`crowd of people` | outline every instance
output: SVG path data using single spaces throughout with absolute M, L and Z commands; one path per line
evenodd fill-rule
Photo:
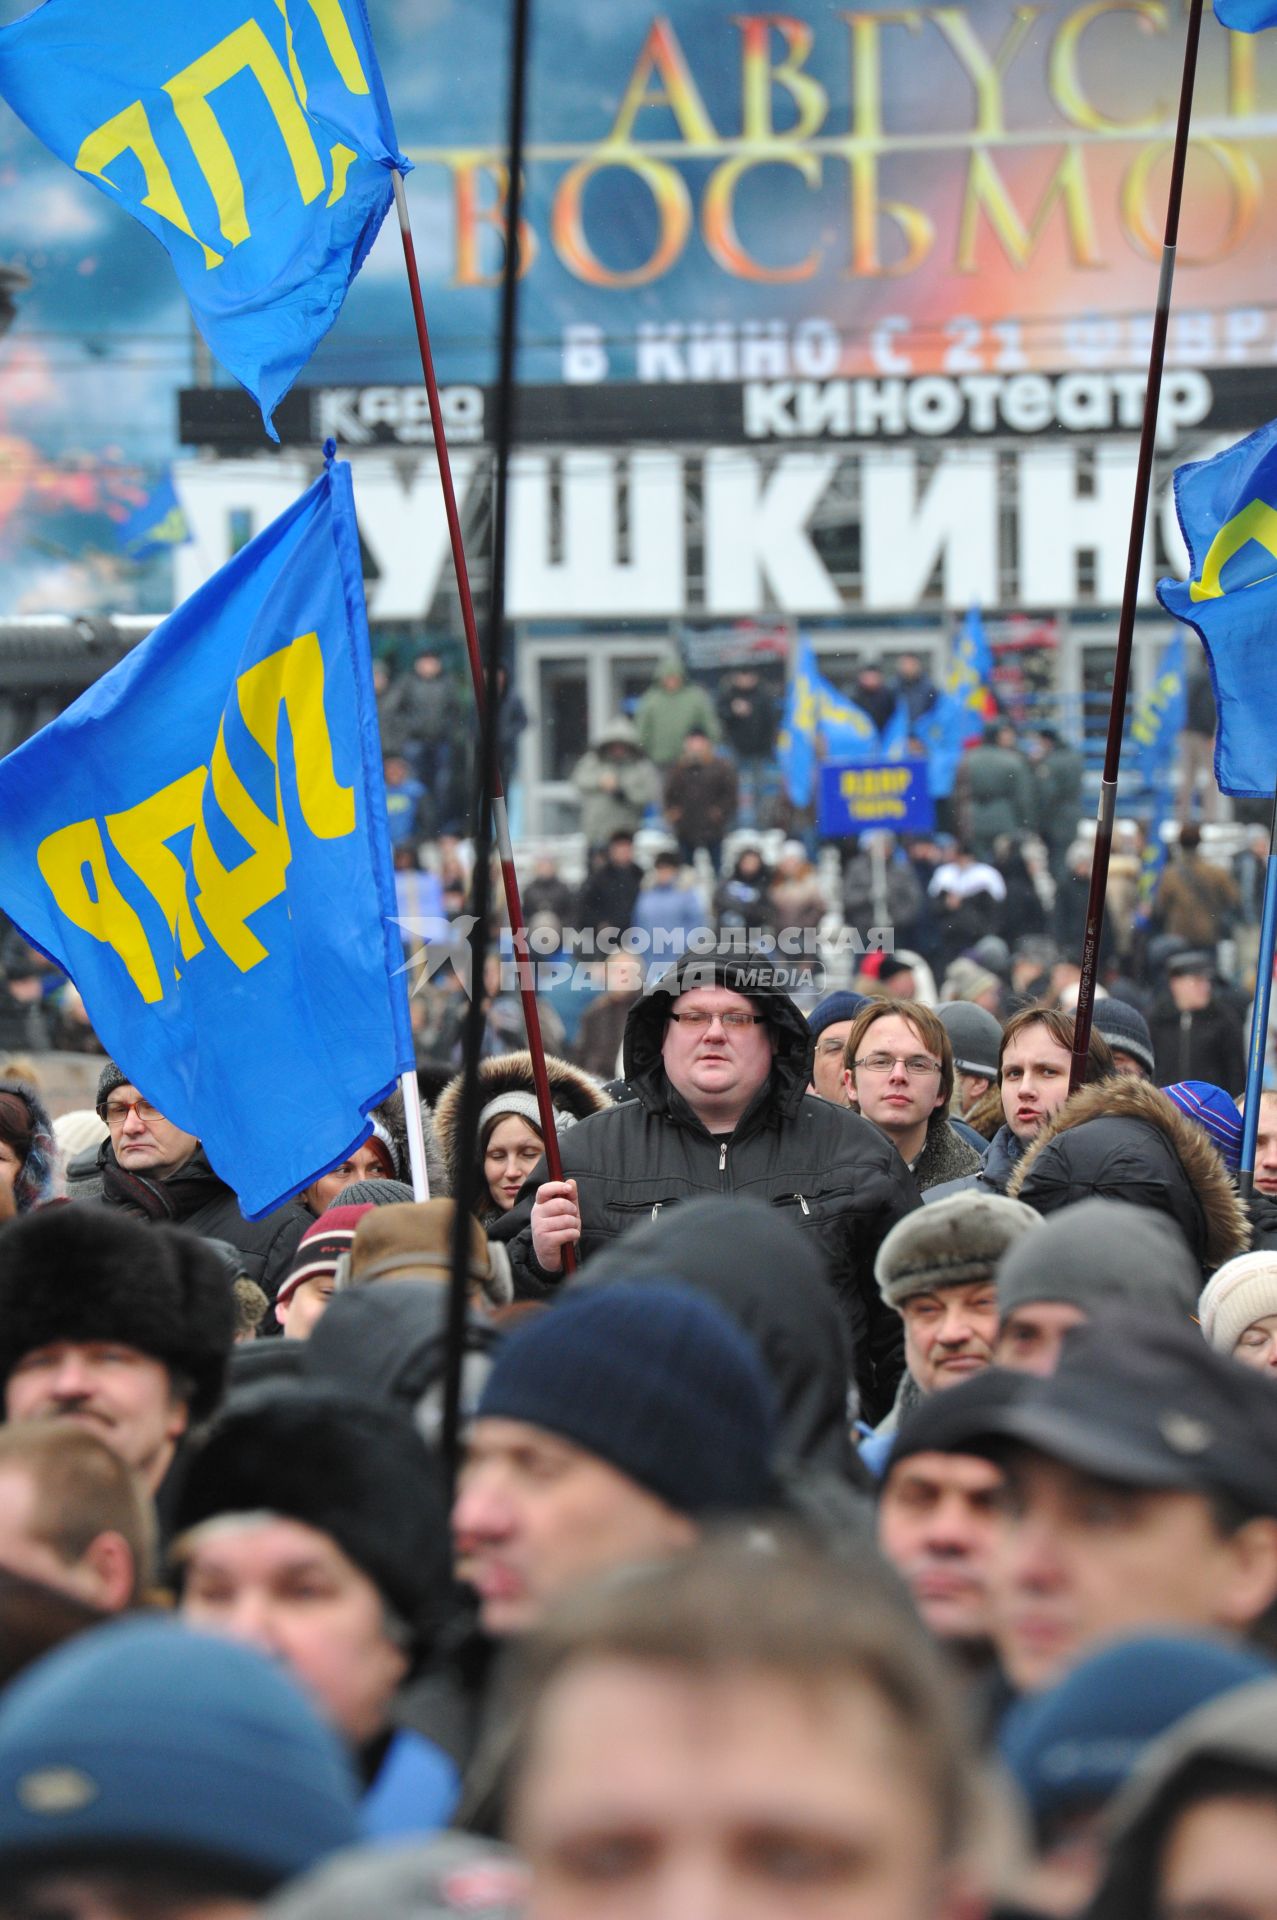
M 1218 972 L 1217 936 L 1239 888 L 1188 836 L 1162 882 L 1165 927 L 1097 1001 L 1083 1084 L 1070 1095 L 1076 971 L 1049 938 L 989 912 L 1005 870 L 973 843 L 892 848 L 921 905 L 912 946 L 862 957 L 853 981 L 804 1008 L 757 953 L 682 953 L 661 971 L 621 961 L 589 1010 L 599 1067 L 552 1054 L 547 1064 L 563 1177 L 550 1178 L 529 1052 L 489 1028 L 474 1139 L 462 1132 L 463 1075 L 442 1065 L 418 1075 L 431 1198 L 414 1198 L 402 1093 L 374 1108 L 368 1138 L 276 1212 L 251 1223 L 200 1147 L 109 1059 L 99 1063 L 93 1108 L 49 1116 L 36 1051 L 0 1087 L 0 1920 L 362 1920 L 370 1914 L 541 1920 L 1167 1920 L 1270 1920 L 1277 1853 L 1277 1091 L 1262 1094 L 1253 1192 L 1240 1189 L 1242 1005 Z M 460 1367 L 463 1431 L 454 1477 L 442 1453 L 451 1251 L 459 1190 L 472 1194 Z M 611 925 L 639 925 L 644 891 L 622 892 L 612 858 L 584 882 Z M 916 928 L 929 912 L 942 945 L 968 935 L 936 977 Z M 543 872 L 544 911 L 579 911 Z M 773 891 L 734 901 L 745 926 Z M 782 911 L 802 926 L 800 874 Z
M 1260 848 L 1221 859 L 1187 818 L 1160 873 L 1136 829 L 1115 845 L 1099 991 L 1080 1085 L 1070 1093 L 1088 845 L 1079 827 L 1080 756 L 1045 731 L 1029 756 L 998 722 L 964 758 L 945 831 L 814 846 L 739 835 L 773 800 L 778 705 L 762 674 L 732 671 L 713 700 L 671 656 L 631 719 L 618 719 L 576 764 L 587 861 L 571 880 L 547 854 L 523 878 L 539 957 L 572 960 L 568 989 L 538 992 L 561 1177 L 551 1177 L 528 1040 L 493 925 L 474 1133 L 466 1125 L 459 982 L 432 981 L 413 997 L 428 1200 L 415 1192 L 403 1091 L 373 1107 L 366 1137 L 272 1213 L 251 1221 L 204 1149 L 102 1052 L 75 991 L 10 929 L 0 949 L 0 1920 L 1272 1920 L 1277 1879 L 1277 1073 L 1260 1092 L 1253 1182 L 1240 1178 Z M 467 912 L 464 742 L 445 665 L 430 653 L 380 689 L 401 927 L 410 956 L 421 925 Z M 920 660 L 864 667 L 852 691 L 878 726 L 935 696 Z M 837 984 L 795 989 L 786 952 L 828 963 L 842 931 L 878 925 L 890 939 L 849 942 Z M 92 1102 L 52 1114 L 53 1060 L 92 1054 Z M 449 1322 L 455 1244 L 464 1246 L 465 1317 Z M 460 1378 L 460 1448 L 445 1450 L 452 1366 Z M 528 717 L 503 693 L 503 753 Z

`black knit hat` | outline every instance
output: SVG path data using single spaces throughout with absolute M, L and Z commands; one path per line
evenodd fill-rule
M 451 1595 L 449 1513 L 435 1461 L 407 1415 L 326 1384 L 283 1382 L 238 1393 L 191 1459 L 175 1515 L 175 1537 L 219 1515 L 265 1511 L 300 1522 L 330 1536 L 348 1558 L 363 1571 L 414 1635 L 419 1649 L 446 1616 Z
M 1122 1000 L 1107 997 L 1096 1002 L 1093 1013 L 1093 1027 L 1103 1035 L 1113 1051 L 1128 1054 L 1140 1063 L 1151 1077 L 1156 1071 L 1151 1031 L 1147 1021 L 1137 1008 Z
M 128 1078 L 114 1061 L 108 1060 L 101 1072 L 96 1093 L 95 1107 L 99 1117 L 105 1119 L 105 1106 L 110 1094 L 120 1086 L 130 1084 Z
M 676 1285 L 620 1283 L 581 1291 L 519 1328 L 500 1349 L 475 1415 L 520 1421 L 560 1436 L 607 1462 L 680 1513 L 745 1512 L 767 1505 L 773 1492 L 769 1461 L 777 1434 L 774 1393 L 755 1345 L 716 1303 Z
M 58 1342 L 109 1342 L 131 1347 L 159 1361 L 191 1385 L 188 1405 L 192 1423 L 208 1418 L 220 1398 L 235 1325 L 233 1292 L 221 1259 L 198 1235 L 167 1225 L 148 1226 L 106 1208 L 84 1204 L 42 1208 L 6 1226 L 0 1243 L 0 1394 L 22 1356 Z

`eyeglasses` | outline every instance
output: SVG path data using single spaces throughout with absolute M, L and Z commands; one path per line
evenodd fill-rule
M 765 1023 L 765 1017 L 734 1010 L 723 1013 L 713 1013 L 700 1008 L 680 1013 L 671 1011 L 669 1018 L 695 1030 L 707 1028 L 716 1020 L 720 1021 L 726 1031 L 743 1030 L 753 1025 Z
M 132 1101 L 109 1099 L 104 1109 L 106 1121 L 109 1129 L 122 1125 L 130 1112 L 136 1112 L 139 1120 L 146 1124 L 156 1119 L 162 1118 L 158 1109 L 145 1099 L 139 1098 Z
M 941 1070 L 939 1063 L 927 1056 L 918 1054 L 901 1058 L 882 1052 L 867 1055 L 853 1062 L 856 1068 L 872 1074 L 888 1074 L 898 1065 L 902 1065 L 909 1077 L 924 1077 L 931 1074 L 938 1074 Z

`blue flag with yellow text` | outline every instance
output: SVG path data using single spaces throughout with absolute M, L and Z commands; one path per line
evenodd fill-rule
M 181 505 L 170 473 L 166 473 L 149 497 L 117 529 L 118 544 L 130 558 L 138 561 L 190 541 L 192 537 L 185 513 Z
M 271 413 L 333 323 L 394 195 L 391 170 L 409 168 L 398 146 L 362 0 L 60 0 L 48 1 L 0 32 L 0 95 L 52 151 L 147 227 L 165 245 L 211 352 L 257 398 L 272 438 Z
M 312 487 L 55 721 L 0 762 L 0 903 L 26 936 L 74 979 L 103 1045 L 142 1094 L 176 1125 L 200 1138 L 213 1169 L 236 1191 L 245 1215 L 259 1216 L 339 1161 L 368 1130 L 366 1113 L 413 1063 L 398 930 L 368 638 L 349 466 L 331 461 Z
M 1220 791 L 1232 797 L 1270 797 L 1277 786 L 1277 422 L 1272 422 L 1212 459 L 1180 466 L 1173 479 L 1176 510 L 1191 561 L 1188 581 L 1160 580 L 1156 593 L 1165 611 L 1195 630 L 1206 650 L 1218 713 L 1214 769 Z
M 779 767 L 791 802 L 800 808 L 811 804 L 818 761 L 866 762 L 878 755 L 880 735 L 870 716 L 819 672 L 812 643 L 806 639 L 799 641 L 778 746 Z
M 968 737 L 978 737 L 992 710 L 991 687 L 994 665 L 992 652 L 978 608 L 972 607 L 968 612 L 951 648 L 942 690 L 961 702 L 968 712 Z
M 1185 653 L 1182 630 L 1177 628 L 1164 649 L 1153 685 L 1137 710 L 1131 729 L 1135 764 L 1144 786 L 1157 789 L 1168 784 L 1180 734 L 1184 728 L 1187 706 L 1187 691 Z

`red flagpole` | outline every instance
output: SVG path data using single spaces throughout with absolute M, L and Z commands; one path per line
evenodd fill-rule
M 396 205 L 442 489 L 476 705 L 481 731 L 486 723 L 485 677 L 446 437 L 402 175 L 396 172 L 393 178 Z M 562 1171 L 530 955 L 509 827 L 504 784 L 499 762 L 494 758 L 492 769 L 493 819 L 534 1080 L 549 1177 L 561 1181 Z M 572 1248 L 564 1249 L 565 1269 L 573 1271 Z

